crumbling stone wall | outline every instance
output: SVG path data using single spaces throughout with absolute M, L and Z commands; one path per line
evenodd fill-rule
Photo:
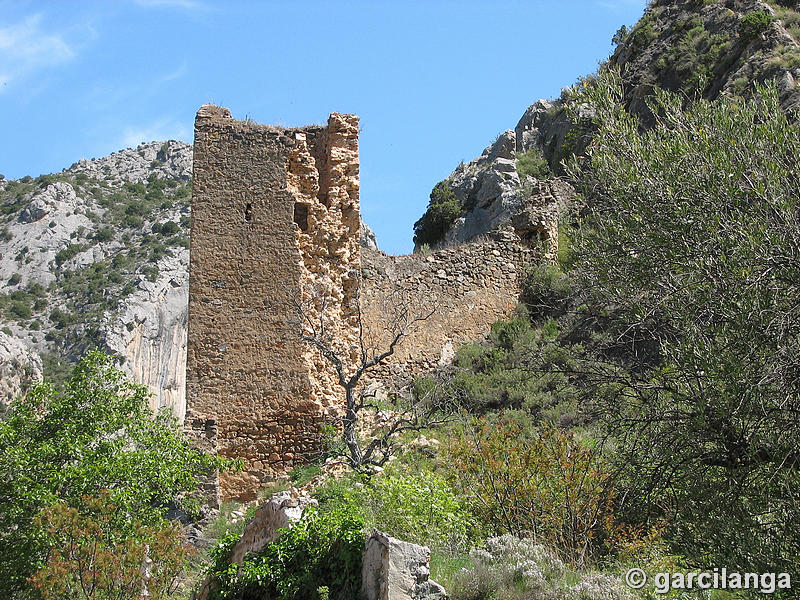
M 331 114 L 327 125 L 287 129 L 234 120 L 227 109 L 208 105 L 198 111 L 195 126 L 185 428 L 201 448 L 245 461 L 245 471 L 211 477 L 202 489 L 213 505 L 224 499 L 253 500 L 265 483 L 319 453 L 321 423 L 336 419 L 343 408 L 344 396 L 329 362 L 300 335 L 314 323 L 326 325 L 325 340 L 350 369 L 358 365 L 359 340 L 384 351 L 399 314 L 415 316 L 431 313 L 400 345 L 390 362 L 370 374 L 370 383 L 391 387 L 450 361 L 459 345 L 484 337 L 494 321 L 510 316 L 520 293 L 520 280 L 527 265 L 542 258 L 544 250 L 537 234 L 543 225 L 538 212 L 503 231 L 488 234 L 468 244 L 425 255 L 392 257 L 360 246 L 358 120 L 354 115 Z
M 323 287 L 327 314 L 335 316 L 334 346 L 346 352 L 357 333 L 354 314 L 360 269 L 359 238 L 358 117 L 332 113 L 327 126 L 286 129 L 232 119 L 227 109 L 206 104 L 196 113 L 190 261 L 186 428 L 204 446 L 213 445 L 220 455 L 244 459 L 247 468 L 241 473 L 223 473 L 218 481 L 221 498 L 253 499 L 261 485 L 319 451 L 319 426 L 337 401 L 330 368 L 301 341 L 298 304 L 305 302 L 309 319 L 322 307 L 313 299 L 315 286 Z
M 521 292 L 521 280 L 528 265 L 542 260 L 543 249 L 537 244 L 532 245 L 510 228 L 489 234 L 470 243 L 424 255 L 389 256 L 379 251 L 362 249 L 362 273 L 361 303 L 366 332 L 383 333 L 378 345 L 384 348 L 388 343 L 384 325 L 401 302 L 415 315 L 429 315 L 402 343 L 390 362 L 372 374 L 371 381 L 391 386 L 450 362 L 459 345 L 484 338 L 493 322 L 511 316 Z

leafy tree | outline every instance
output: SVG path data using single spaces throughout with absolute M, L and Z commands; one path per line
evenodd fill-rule
M 628 369 L 621 369 L 612 351 L 591 370 L 592 379 L 602 383 L 602 394 L 594 394 L 595 407 L 617 445 L 620 465 L 628 475 L 627 507 L 642 518 L 665 515 L 672 518 L 672 534 L 688 556 L 734 567 L 779 571 L 795 566 L 800 558 L 800 292 L 800 226 L 798 208 L 800 184 L 800 126 L 783 114 L 775 86 L 757 87 L 754 100 L 722 99 L 716 102 L 698 101 L 684 112 L 681 97 L 657 89 L 650 106 L 656 125 L 642 134 L 637 119 L 623 109 L 620 76 L 610 71 L 586 88 L 584 99 L 596 107 L 599 131 L 590 150 L 588 172 L 574 160 L 569 171 L 580 183 L 588 204 L 576 237 L 579 281 L 586 292 L 585 305 L 609 312 L 623 326 L 611 344 L 627 347 Z
M 627 26 L 623 24 L 614 34 L 611 41 L 612 45 L 617 46 L 621 44 L 625 41 L 628 36 L 630 32 Z
M 96 496 L 104 489 L 109 490 L 110 501 L 118 507 L 115 527 L 124 532 L 135 519 L 146 525 L 160 522 L 166 507 L 184 490 L 193 489 L 197 475 L 220 465 L 219 461 L 192 448 L 178 431 L 173 416 L 163 411 L 154 416 L 146 404 L 150 393 L 144 386 L 134 384 L 112 364 L 112 358 L 94 351 L 81 360 L 61 393 L 48 384 L 40 384 L 12 405 L 6 421 L 0 424 L 0 557 L 0 596 L 9 597 L 26 589 L 26 579 L 41 566 L 49 546 L 44 530 L 34 521 L 44 508 L 60 503 L 80 508 L 83 495 Z
M 81 511 L 62 502 L 46 509 L 34 520 L 35 526 L 41 528 L 51 541 L 51 547 L 44 566 L 29 579 L 44 600 L 90 600 L 97 599 L 140 600 L 145 589 L 150 600 L 164 600 L 173 597 L 179 576 L 193 550 L 185 543 L 179 526 L 166 521 L 153 525 L 146 525 L 137 519 L 133 520 L 126 535 L 120 535 L 116 526 L 117 507 L 109 501 L 109 491 L 103 491 L 98 498 L 83 496 Z

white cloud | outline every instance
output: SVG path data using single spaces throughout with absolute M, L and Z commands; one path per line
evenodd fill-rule
M 124 129 L 119 139 L 118 147 L 133 147 L 137 146 L 141 143 L 159 140 L 174 139 L 187 139 L 189 132 L 189 128 L 184 124 L 170 118 L 163 118 L 147 125 L 141 126 L 129 126 Z
M 179 8 L 189 10 L 196 10 L 205 8 L 204 4 L 196 0 L 135 0 L 136 4 L 148 8 Z
M 10 66 L 0 78 L 3 87 L 7 87 L 9 82 L 28 76 L 42 69 L 58 65 L 70 60 L 75 56 L 75 50 L 66 42 L 61 34 L 43 30 L 41 23 L 41 15 L 37 14 L 28 17 L 23 21 L 19 23 L 0 28 L 0 62 Z
M 178 79 L 182 77 L 186 73 L 187 69 L 187 64 L 185 60 L 178 68 L 164 75 L 159 78 L 159 83 L 164 83 Z

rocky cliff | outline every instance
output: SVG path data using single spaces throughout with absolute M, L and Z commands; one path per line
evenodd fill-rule
M 189 144 L 171 141 L 146 144 L 94 160 L 82 160 L 58 174 L 0 182 L 0 314 L 4 336 L 19 348 L 11 352 L 29 373 L 61 379 L 70 362 L 95 346 L 113 353 L 138 382 L 144 383 L 154 392 L 153 407 L 167 406 L 182 417 L 185 354 L 189 207 L 192 150 Z M 26 389 L 20 377 L 4 379 L 6 399 Z M 12 362 L 0 356 L 0 368 L 12 371 Z
M 800 14 L 796 0 L 763 1 L 757 0 L 653 0 L 634 28 L 622 27 L 613 40 L 618 44 L 605 66 L 620 68 L 624 81 L 626 106 L 647 125 L 651 117 L 645 101 L 656 86 L 685 94 L 688 101 L 697 96 L 713 99 L 722 94 L 747 96 L 754 82 L 776 81 L 787 113 L 800 110 Z M 460 165 L 434 190 L 428 210 L 415 226 L 415 241 L 418 249 L 424 242 L 437 249 L 463 243 L 492 230 L 511 226 L 521 213 L 534 214 L 533 223 L 548 236 L 556 235 L 554 221 L 559 209 L 568 202 L 572 191 L 559 180 L 562 159 L 584 152 L 592 137 L 592 107 L 575 104 L 573 93 L 589 76 L 553 100 L 540 100 L 527 108 L 514 129 L 504 132 L 477 159 Z

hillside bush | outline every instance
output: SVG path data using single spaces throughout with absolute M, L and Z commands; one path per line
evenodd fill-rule
M 382 476 L 373 480 L 368 488 L 369 524 L 400 539 L 427 546 L 439 552 L 454 553 L 469 550 L 479 529 L 474 518 L 465 505 L 464 499 L 456 494 L 451 486 L 441 475 L 428 471 L 422 471 L 416 474 Z
M 474 549 L 470 554 L 469 564 L 456 573 L 449 588 L 452 600 L 627 600 L 632 596 L 620 577 L 597 572 L 572 569 L 545 547 L 531 540 L 508 534 L 487 539 L 483 548 Z
M 453 368 L 442 374 L 446 383 L 433 392 L 446 394 L 457 399 L 463 407 L 472 414 L 481 415 L 495 410 L 512 409 L 524 411 L 536 419 L 561 426 L 579 425 L 585 420 L 575 402 L 577 381 L 569 375 L 576 369 L 576 362 L 584 359 L 585 351 L 582 345 L 560 340 L 561 324 L 550 317 L 533 324 L 526 315 L 518 315 L 508 321 L 493 323 L 488 339 L 483 343 L 465 344 L 457 352 Z M 417 382 L 420 394 L 428 393 L 434 382 L 424 379 Z
M 117 508 L 110 500 L 110 491 L 104 490 L 96 497 L 82 496 L 79 509 L 60 503 L 47 508 L 34 520 L 34 526 L 43 532 L 51 549 L 41 569 L 31 576 L 30 581 L 43 600 L 140 600 L 146 588 L 148 600 L 167 600 L 174 597 L 180 575 L 194 549 L 184 542 L 180 525 L 166 521 L 155 524 L 147 524 L 135 518 L 127 526 L 124 534 L 118 530 Z
M 525 536 L 552 549 L 564 560 L 577 565 L 587 564 L 598 551 L 606 536 L 612 533 L 613 509 L 613 494 L 609 487 L 609 475 L 597 452 L 579 442 L 570 434 L 546 427 L 539 431 L 524 426 L 517 421 L 501 416 L 496 422 L 474 420 L 452 437 L 445 449 L 445 462 L 460 493 L 470 499 L 473 510 L 495 532 Z
M 522 299 L 528 307 L 532 314 L 553 315 L 562 309 L 565 303 L 571 297 L 571 279 L 563 272 L 559 266 L 547 263 L 534 266 L 528 269 L 524 276 L 522 284 Z
M 546 179 L 552 175 L 549 165 L 542 155 L 541 151 L 537 148 L 531 148 L 528 152 L 518 155 L 516 163 L 517 171 L 520 177 L 530 176 L 539 179 Z
M 460 215 L 463 208 L 461 202 L 455 194 L 447 181 L 443 181 L 436 184 L 431 193 L 428 208 L 421 218 L 414 225 L 414 246 L 420 246 L 424 244 L 434 245 L 441 240 Z
M 585 376 L 598 383 L 586 397 L 616 443 L 619 467 L 626 476 L 625 510 L 630 518 L 673 517 L 668 533 L 679 551 L 695 559 L 747 570 L 787 570 L 800 561 L 800 420 L 800 307 L 800 253 L 798 201 L 800 162 L 800 126 L 783 113 L 775 86 L 755 86 L 753 101 L 723 98 L 713 103 L 701 100 L 684 112 L 682 97 L 657 90 L 650 107 L 657 119 L 655 127 L 642 134 L 637 119 L 623 109 L 620 75 L 609 71 L 587 89 L 584 100 L 596 107 L 599 132 L 590 151 L 590 173 L 574 162 L 570 170 L 589 204 L 576 236 L 577 276 L 588 305 L 612 307 L 617 320 L 628 325 L 629 347 L 636 348 L 640 340 L 651 340 L 656 348 L 646 361 L 635 359 L 631 369 L 623 372 L 615 354 L 606 354 L 606 364 L 584 365 Z
M 319 589 L 325 587 L 330 600 L 350 600 L 358 596 L 361 585 L 361 566 L 364 547 L 364 519 L 352 508 L 341 507 L 327 512 L 306 509 L 301 520 L 282 533 L 278 539 L 258 551 L 247 555 L 242 564 L 230 563 L 230 553 L 238 538 L 237 534 L 227 536 L 212 551 L 213 564 L 209 572 L 215 589 L 210 596 L 211 600 L 316 600 L 320 598 Z
M 745 15 L 741 20 L 739 24 L 739 32 L 741 37 L 746 40 L 751 40 L 761 35 L 769 26 L 773 20 L 773 16 L 765 11 L 755 11 Z
M 70 244 L 66 247 L 55 254 L 55 262 L 57 266 L 62 266 L 66 262 L 87 249 L 86 244 Z

